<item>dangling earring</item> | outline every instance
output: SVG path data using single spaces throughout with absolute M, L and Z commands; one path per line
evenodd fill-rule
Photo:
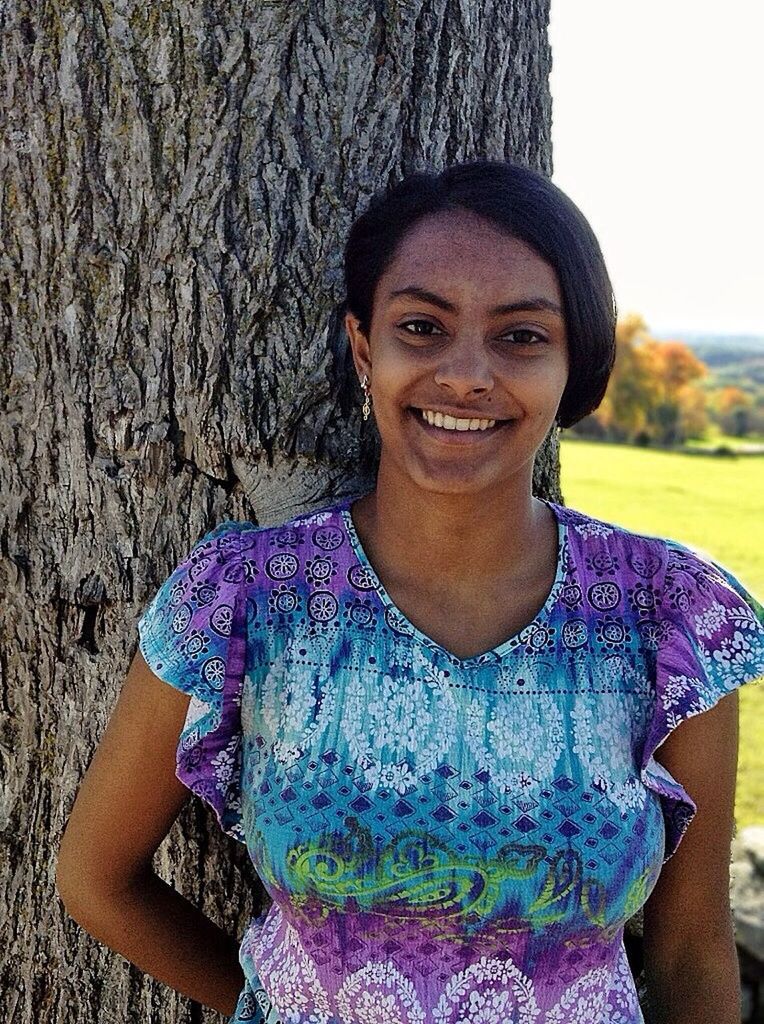
M 362 409 L 362 413 L 364 421 L 368 419 L 371 411 L 371 405 L 368 376 L 366 374 L 360 382 L 364 393 L 364 403 Z

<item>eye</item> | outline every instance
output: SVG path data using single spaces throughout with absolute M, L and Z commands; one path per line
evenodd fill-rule
M 437 327 L 432 322 L 422 319 L 414 319 L 397 324 L 398 328 L 413 336 L 425 338 L 434 336 L 432 332 L 441 333 Z M 503 338 L 516 339 L 512 344 L 526 346 L 531 346 L 546 342 L 547 338 L 543 335 L 528 328 L 519 328 L 502 335 Z M 408 330 L 415 325 L 431 330 Z
M 516 337 L 518 339 L 513 344 L 524 345 L 535 345 L 546 342 L 547 338 L 533 330 L 525 328 L 521 328 L 509 332 L 501 337 L 508 338 Z M 533 342 L 534 337 L 537 340 Z
M 423 319 L 415 319 L 413 320 L 406 321 L 398 325 L 399 328 L 404 330 L 411 325 L 423 325 L 438 331 L 437 327 L 431 322 Z M 411 331 L 406 330 L 406 333 L 420 337 L 428 337 L 432 336 L 429 332 Z

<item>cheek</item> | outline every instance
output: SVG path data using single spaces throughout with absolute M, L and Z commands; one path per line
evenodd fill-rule
M 376 362 L 373 369 L 375 376 L 372 387 L 373 395 L 377 397 L 379 404 L 403 406 L 407 404 L 407 395 L 410 395 L 412 387 L 417 379 L 416 369 L 398 359 L 388 357 Z

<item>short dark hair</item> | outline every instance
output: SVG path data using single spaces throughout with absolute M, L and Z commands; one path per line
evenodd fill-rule
M 532 247 L 556 272 L 562 293 L 569 352 L 569 375 L 556 418 L 561 427 L 570 427 L 598 407 L 604 396 L 615 358 L 616 301 L 600 247 L 589 223 L 574 203 L 543 174 L 509 161 L 478 159 L 447 166 L 442 172 L 415 171 L 387 189 L 376 193 L 349 231 L 344 253 L 346 297 L 344 307 L 358 319 L 361 332 L 369 337 L 375 289 L 405 234 L 422 217 L 443 211 L 467 209 L 491 221 L 503 231 Z

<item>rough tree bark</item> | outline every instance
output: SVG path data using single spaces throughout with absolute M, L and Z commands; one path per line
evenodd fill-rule
M 272 523 L 372 482 L 377 453 L 373 427 L 361 429 L 358 392 L 341 321 L 343 240 L 352 220 L 375 189 L 409 171 L 476 156 L 511 157 L 551 173 L 548 0 L 313 2 L 306 0 L 180 0 L 75 2 L 71 0 L 0 0 L 0 371 L 4 406 L 0 429 L 0 585 L 2 589 L 0 879 L 2 938 L 0 1017 L 9 1024 L 212 1021 L 221 1019 L 151 979 L 94 941 L 66 916 L 53 887 L 60 832 L 137 645 L 136 619 L 154 590 L 199 537 L 224 517 Z M 237 936 L 253 911 L 254 875 L 244 849 L 222 835 L 199 801 L 190 801 L 156 857 L 160 873 Z M 551 440 L 537 463 L 537 491 L 559 500 L 558 451 Z

